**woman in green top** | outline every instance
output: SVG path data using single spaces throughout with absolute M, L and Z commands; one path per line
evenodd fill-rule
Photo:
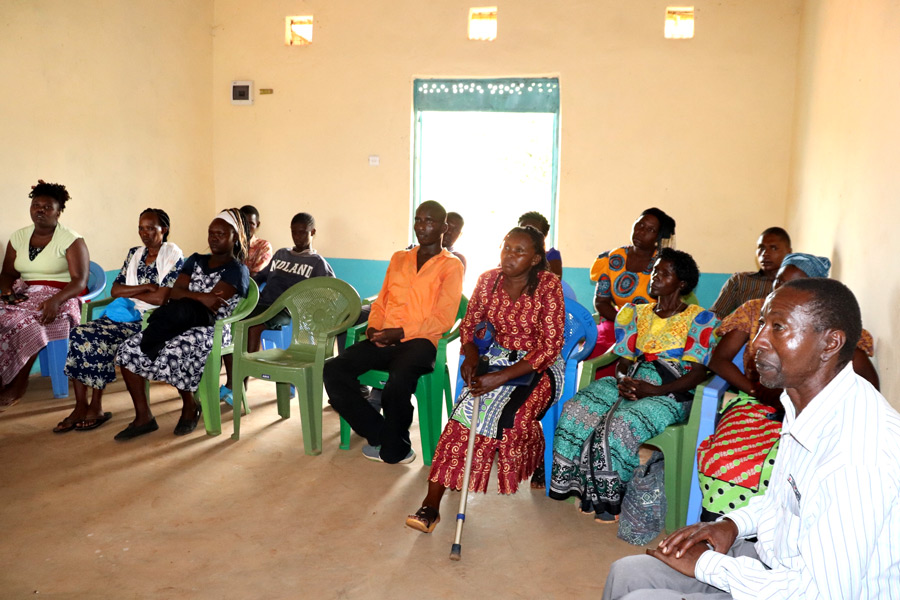
M 89 271 L 89 253 L 82 237 L 58 222 L 70 195 L 64 185 L 40 181 L 32 187 L 30 213 L 33 224 L 13 233 L 8 244 L 0 276 L 0 391 L 0 411 L 16 404 L 26 391 L 29 373 L 39 351 L 51 340 L 66 339 L 71 328 L 80 323 L 80 304 L 77 298 L 86 288 Z

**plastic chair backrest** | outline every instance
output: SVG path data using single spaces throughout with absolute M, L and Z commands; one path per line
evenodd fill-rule
M 257 305 L 259 297 L 259 289 L 255 281 L 250 278 L 247 296 L 241 299 L 230 316 L 220 321 L 224 324 L 232 323 L 243 319 L 249 315 Z
M 355 322 L 359 315 L 361 306 L 358 293 L 351 285 L 340 279 L 328 277 L 315 277 L 295 284 L 283 293 L 268 310 L 277 315 L 276 309 L 286 308 L 291 315 L 291 345 L 316 345 L 346 328 L 346 324 Z
M 576 301 L 570 298 L 565 298 L 565 305 L 566 309 L 565 342 L 561 354 L 566 361 L 579 362 L 591 354 L 596 343 L 597 333 L 596 325 L 590 312 Z
M 106 274 L 100 265 L 92 261 L 90 263 L 89 276 L 87 286 L 88 292 L 78 298 L 83 302 L 87 302 L 100 295 L 106 287 L 107 281 Z

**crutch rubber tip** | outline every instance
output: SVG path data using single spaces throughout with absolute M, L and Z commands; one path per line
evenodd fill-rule
M 461 545 L 454 543 L 451 547 L 450 560 L 458 561 L 461 560 Z

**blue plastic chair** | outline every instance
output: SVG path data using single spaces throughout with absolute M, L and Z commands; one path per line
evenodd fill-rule
M 68 397 L 68 378 L 63 374 L 68 350 L 68 336 L 64 339 L 52 340 L 38 353 L 41 375 L 45 377 L 50 376 L 52 389 L 54 398 L 63 398 Z M 86 323 L 88 319 L 86 304 L 101 294 L 105 288 L 107 283 L 106 272 L 96 263 L 91 260 L 87 287 L 88 293 L 78 297 L 82 304 L 81 309 L 81 324 Z
M 565 361 L 565 371 L 562 394 L 558 402 L 551 406 L 541 421 L 545 440 L 545 493 L 549 494 L 550 479 L 553 456 L 553 444 L 556 426 L 561 415 L 563 404 L 573 397 L 578 388 L 578 365 L 591 354 L 596 343 L 597 333 L 596 323 L 590 311 L 571 298 L 565 297 L 566 312 L 565 341 L 561 354 Z
M 263 350 L 276 349 L 286 349 L 290 344 L 291 339 L 292 324 L 288 324 L 279 330 L 273 329 L 264 330 L 261 335 L 261 344 L 260 348 Z
M 725 393 L 728 389 L 728 383 L 717 374 L 708 383 L 698 386 L 697 395 L 702 394 L 702 403 L 697 438 L 697 446 L 708 437 L 714 433 L 718 418 L 718 412 Z M 695 453 L 693 464 L 691 486 L 686 515 L 686 525 L 699 522 L 702 511 L 702 491 L 700 487 L 698 464 Z M 732 362 L 743 372 L 744 366 L 743 357 L 746 346 L 737 353 Z

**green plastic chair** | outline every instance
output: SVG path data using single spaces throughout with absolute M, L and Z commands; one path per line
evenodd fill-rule
M 256 306 L 259 296 L 259 291 L 257 285 L 251 278 L 247 296 L 241 299 L 231 316 L 215 321 L 213 346 L 204 367 L 195 400 L 200 405 L 207 435 L 213 436 L 221 434 L 221 409 L 218 391 L 221 368 L 221 356 L 233 353 L 233 344 L 226 346 L 222 345 L 224 326 L 228 324 L 233 324 L 247 316 Z M 146 329 L 149 317 L 153 311 L 152 309 L 144 312 L 142 316 L 142 330 Z M 149 381 L 145 381 L 145 393 L 149 402 Z
M 216 321 L 214 329 L 214 340 L 211 352 L 206 362 L 197 393 L 197 401 L 201 405 L 202 413 L 207 434 L 212 436 L 221 434 L 221 404 L 219 395 L 220 375 L 222 362 L 220 357 L 233 353 L 234 336 L 232 334 L 232 345 L 224 346 L 222 343 L 224 326 L 229 323 L 233 328 L 235 323 L 243 319 L 253 311 L 259 299 L 259 292 L 257 284 L 251 278 L 247 296 L 240 301 L 234 311 L 229 317 Z
M 441 337 L 438 343 L 434 369 L 431 373 L 421 376 L 418 381 L 415 392 L 418 410 L 423 461 L 425 465 L 430 466 L 442 428 L 442 398 L 445 399 L 448 415 L 452 409 L 453 400 L 449 370 L 447 363 L 447 344 L 459 338 L 459 327 L 462 319 L 465 315 L 468 303 L 464 294 L 461 298 L 455 322 L 452 328 Z M 386 371 L 371 370 L 359 376 L 359 383 L 382 390 L 389 375 Z M 368 323 L 362 323 L 348 330 L 346 344 L 347 348 L 364 338 Z M 342 417 L 340 423 L 340 448 L 347 451 L 350 447 L 351 427 Z
M 703 388 L 713 379 L 711 378 L 695 389 L 694 398 L 687 421 L 683 423 L 669 426 L 660 434 L 644 442 L 644 444 L 656 447 L 663 453 L 665 461 L 665 490 L 667 503 L 666 530 L 670 533 L 685 525 L 692 481 L 694 460 L 698 443 L 698 435 L 701 413 Z M 585 388 L 593 381 L 597 370 L 618 360 L 618 356 L 612 353 L 608 353 L 583 362 L 583 369 L 578 390 Z
M 351 285 L 339 279 L 327 277 L 315 277 L 296 284 L 287 290 L 263 313 L 234 325 L 234 343 L 238 350 L 233 356 L 234 405 L 239 407 L 238 400 L 246 406 L 244 388 L 240 383 L 248 376 L 276 382 L 278 414 L 285 419 L 290 417 L 291 384 L 296 387 L 303 433 L 304 450 L 306 454 L 320 454 L 322 450 L 322 426 L 323 372 L 324 364 L 333 354 L 335 336 L 344 331 L 358 319 L 361 305 L 359 295 Z M 252 326 L 264 323 L 285 308 L 290 312 L 292 333 L 290 345 L 284 349 L 269 349 L 250 353 L 246 351 L 248 330 Z M 234 432 L 231 439 L 239 440 L 241 411 L 237 407 L 234 411 Z

